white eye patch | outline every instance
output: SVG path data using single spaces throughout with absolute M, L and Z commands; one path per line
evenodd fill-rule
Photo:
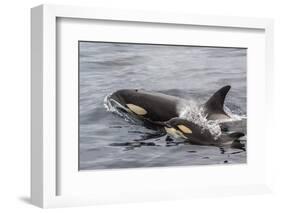
M 126 104 L 127 107 L 133 112 L 138 115 L 143 115 L 147 114 L 147 111 L 143 108 L 139 106 L 132 104 Z
M 184 125 L 177 125 L 178 128 L 184 133 L 188 134 L 192 134 L 192 130 L 187 127 Z
M 183 135 L 183 133 L 179 131 L 174 128 L 169 128 L 165 127 L 165 129 L 167 133 L 175 138 L 183 138 L 187 139 L 187 137 Z

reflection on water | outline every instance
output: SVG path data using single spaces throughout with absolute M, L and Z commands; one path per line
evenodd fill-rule
M 219 88 L 226 85 L 231 85 L 232 87 L 226 99 L 226 106 L 232 114 L 242 117 L 239 121 L 223 124 L 222 131 L 241 131 L 246 133 L 246 49 L 178 46 L 126 44 L 86 42 L 80 42 L 80 136 L 79 140 L 80 152 L 80 170 L 119 168 L 173 166 L 246 163 L 246 151 L 244 147 L 228 148 L 222 148 L 207 146 L 192 145 L 184 141 L 177 141 L 165 134 L 162 130 L 152 128 L 134 120 L 127 119 L 115 113 L 108 112 L 104 105 L 104 98 L 109 94 L 119 89 L 131 89 L 135 88 L 156 91 L 184 98 L 188 100 L 195 100 L 199 103 L 203 103 Z M 242 142 L 246 144 L 246 136 Z

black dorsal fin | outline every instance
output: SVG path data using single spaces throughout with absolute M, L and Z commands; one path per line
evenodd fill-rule
M 227 85 L 218 90 L 214 95 L 210 97 L 208 101 L 206 102 L 204 106 L 209 117 L 212 114 L 222 114 L 227 115 L 224 111 L 223 107 L 224 105 L 225 98 L 227 94 L 231 87 L 232 86 Z

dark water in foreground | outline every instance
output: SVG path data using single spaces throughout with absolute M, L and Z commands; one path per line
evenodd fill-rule
M 177 96 L 203 104 L 216 90 L 225 85 L 231 85 L 232 87 L 226 99 L 226 107 L 233 116 L 235 121 L 228 123 L 230 131 L 241 131 L 246 133 L 246 49 L 175 46 L 119 44 L 86 42 L 80 42 L 80 138 L 79 142 L 80 152 L 80 170 L 143 167 L 178 166 L 195 165 L 246 163 L 246 150 L 229 148 L 221 149 L 217 147 L 192 145 L 179 141 L 167 140 L 167 136 L 143 126 L 138 122 L 129 121 L 118 115 L 107 110 L 104 104 L 105 97 L 116 90 L 134 88 L 156 91 Z M 245 143 L 246 137 L 241 141 Z

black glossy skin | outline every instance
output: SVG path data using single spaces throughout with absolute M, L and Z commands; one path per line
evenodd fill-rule
M 179 131 L 187 138 L 190 143 L 201 145 L 220 146 L 230 145 L 231 146 L 233 142 L 234 141 L 245 135 L 241 132 L 237 132 L 229 134 L 221 134 L 217 139 L 212 135 L 208 129 L 204 129 L 200 126 L 192 122 L 179 118 L 174 118 L 165 123 L 165 126 L 169 128 L 174 128 Z M 181 131 L 178 127 L 178 125 L 183 125 L 189 128 L 192 132 L 193 133 L 185 133 Z
M 166 127 L 170 128 L 174 128 L 179 131 L 182 132 L 183 135 L 187 137 L 189 142 L 194 144 L 203 145 L 210 145 L 219 146 L 221 142 L 220 138 L 216 140 L 213 135 L 212 135 L 208 129 L 204 129 L 200 126 L 192 122 L 188 121 L 184 119 L 178 118 L 174 118 L 165 123 Z M 189 128 L 192 132 L 187 134 L 181 131 L 178 127 L 178 125 L 183 125 Z
M 125 104 L 133 104 L 139 106 L 143 108 L 147 111 L 147 114 L 142 117 L 152 122 L 162 122 L 170 120 L 172 118 L 180 116 L 177 109 L 179 103 L 184 100 L 177 97 L 167 95 L 159 93 L 148 92 L 141 90 L 119 90 L 112 94 L 110 98 L 113 99 L 123 106 L 127 108 Z
M 213 96 L 209 98 L 209 99 L 204 105 L 205 112 L 207 115 L 207 119 L 210 120 L 218 120 L 230 118 L 229 117 L 225 112 L 223 108 L 224 108 L 224 104 L 225 98 L 231 87 L 229 85 L 223 87 L 213 94 Z

